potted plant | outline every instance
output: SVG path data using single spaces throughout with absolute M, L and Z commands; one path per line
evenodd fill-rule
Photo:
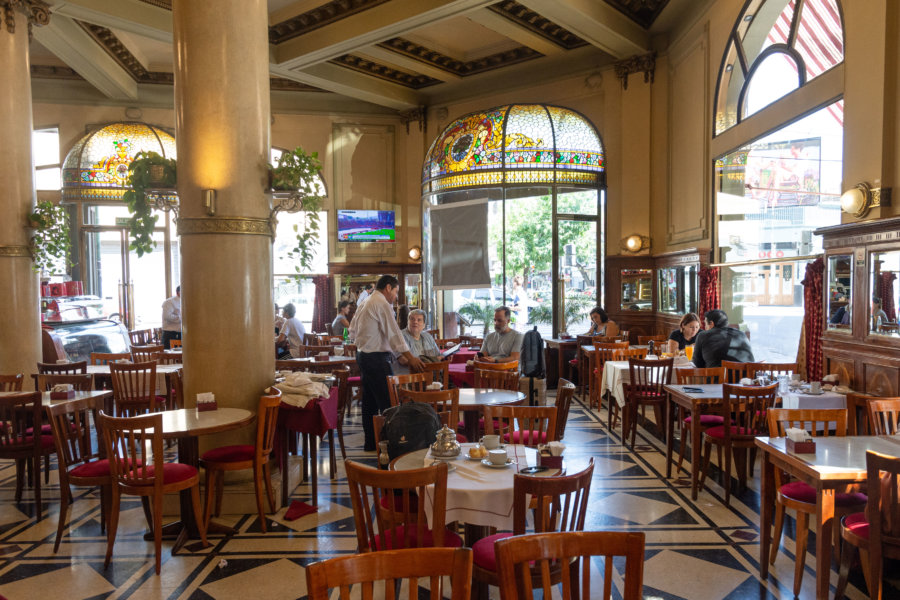
M 487 334 L 493 322 L 494 313 L 496 307 L 489 301 L 483 301 L 473 300 L 460 307 L 459 314 L 468 318 L 473 325 L 479 323 L 483 323 L 483 336 Z
M 304 225 L 302 232 L 298 224 L 293 227 L 296 234 L 296 243 L 288 253 L 288 257 L 297 260 L 295 267 L 298 277 L 311 269 L 313 259 L 315 255 L 314 248 L 319 236 L 319 213 L 324 198 L 321 194 L 320 170 L 323 170 L 316 151 L 308 155 L 300 146 L 291 151 L 286 151 L 278 158 L 276 166 L 270 165 L 271 188 L 277 192 L 289 192 L 290 196 L 281 204 L 280 209 L 291 212 L 302 211 L 304 215 Z
M 31 239 L 31 247 L 34 271 L 49 273 L 62 261 L 64 267 L 69 266 L 70 246 L 68 215 L 66 209 L 49 201 L 37 202 L 35 209 L 28 217 L 30 225 L 35 231 Z
M 128 183 L 132 187 L 123 194 L 123 198 L 132 214 L 128 224 L 132 240 L 131 249 L 135 250 L 139 257 L 152 251 L 155 246 L 152 236 L 158 217 L 152 214 L 153 204 L 147 201 L 146 192 L 152 189 L 171 189 L 175 187 L 177 179 L 176 160 L 166 158 L 154 152 L 140 152 L 130 165 Z

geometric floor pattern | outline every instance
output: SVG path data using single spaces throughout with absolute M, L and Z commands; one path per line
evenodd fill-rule
M 142 539 L 147 525 L 139 501 L 124 498 L 113 560 L 108 570 L 103 568 L 106 544 L 100 530 L 99 491 L 74 487 L 76 499 L 59 553 L 52 553 L 58 515 L 59 488 L 53 470 L 50 484 L 42 487 L 45 517 L 38 523 L 34 518 L 35 505 L 28 489 L 20 503 L 14 503 L 15 465 L 0 460 L 0 595 L 13 600 L 179 599 L 202 600 L 250 599 L 293 600 L 306 597 L 305 565 L 325 558 L 355 553 L 356 543 L 352 511 L 341 464 L 335 481 L 328 479 L 327 448 L 320 449 L 318 512 L 291 522 L 283 520 L 284 508 L 268 518 L 268 533 L 263 534 L 255 515 L 223 515 L 221 520 L 239 530 L 233 537 L 210 537 L 211 547 L 171 555 L 172 541 L 164 541 L 161 576 L 154 575 L 153 544 Z M 702 600 L 791 598 L 794 567 L 793 520 L 787 519 L 783 546 L 766 582 L 759 579 L 758 556 L 759 524 L 758 465 L 748 490 L 732 496 L 731 507 L 725 507 L 716 469 L 696 502 L 690 499 L 689 478 L 665 479 L 665 446 L 653 433 L 640 427 L 635 450 L 620 445 L 620 432 L 606 429 L 606 413 L 588 409 L 576 400 L 572 405 L 565 436 L 567 464 L 571 473 L 593 456 L 595 463 L 586 530 L 644 531 L 646 535 L 644 598 Z M 356 408 L 344 428 L 348 457 L 374 466 L 374 454 L 361 451 L 360 414 Z M 814 536 L 811 532 L 800 598 L 814 598 Z M 848 599 L 866 598 L 864 581 L 858 571 L 852 573 Z M 303 483 L 292 492 L 291 499 L 310 501 L 310 487 Z M 898 590 L 888 587 L 885 598 Z M 838 574 L 832 569 L 832 587 Z

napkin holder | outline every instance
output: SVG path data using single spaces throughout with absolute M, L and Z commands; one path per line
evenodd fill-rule
M 554 455 L 551 451 L 551 447 L 548 445 L 539 445 L 538 447 L 537 458 L 538 466 L 543 466 L 551 468 L 562 469 L 563 456 L 561 453 Z M 556 450 L 560 452 L 563 447 L 562 446 Z
M 201 393 L 197 395 L 197 402 L 196 407 L 198 412 L 212 411 L 217 410 L 217 402 L 213 393 Z
M 63 384 L 56 386 L 50 391 L 50 398 L 53 400 L 58 400 L 73 399 L 75 396 L 75 389 L 69 384 Z
M 796 454 L 816 454 L 816 443 L 805 430 L 795 428 L 791 428 L 785 432 L 787 437 L 786 442 L 786 450 Z
M 328 362 L 329 360 L 329 355 L 327 354 L 324 355 L 318 354 L 314 357 L 314 362 Z

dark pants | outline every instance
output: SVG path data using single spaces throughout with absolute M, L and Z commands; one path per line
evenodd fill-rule
M 181 340 L 182 336 L 181 332 L 173 331 L 163 330 L 161 336 L 161 342 L 165 349 L 170 349 L 170 341 L 174 339 Z
M 375 450 L 375 443 L 373 417 L 391 406 L 387 378 L 393 374 L 391 364 L 391 352 L 380 352 L 372 353 L 358 352 L 356 357 L 360 372 L 362 391 L 362 413 L 364 437 L 364 449 L 369 450 Z

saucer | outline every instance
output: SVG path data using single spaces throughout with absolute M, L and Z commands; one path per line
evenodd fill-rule
M 813 392 L 808 390 L 803 392 L 801 392 L 805 395 L 812 395 L 816 396 L 825 394 L 826 390 L 821 390 L 818 392 Z
M 448 469 L 448 473 L 456 470 L 457 466 L 451 463 L 446 461 L 442 461 L 435 459 L 430 466 L 434 466 L 441 463 L 447 464 Z
M 465 453 L 465 458 L 470 461 L 478 461 L 487 460 L 481 457 L 474 457 L 470 455 L 467 453 Z
M 508 458 L 506 463 L 497 465 L 493 463 L 488 459 L 482 459 L 481 462 L 483 465 L 492 468 L 504 468 L 516 463 L 510 458 Z

